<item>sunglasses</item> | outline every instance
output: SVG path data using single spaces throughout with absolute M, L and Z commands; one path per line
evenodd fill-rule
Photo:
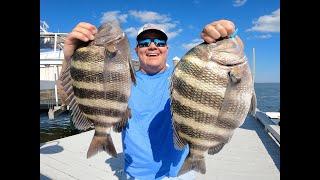
M 149 38 L 145 38 L 147 39 L 138 40 L 138 45 L 137 45 L 139 48 L 144 47 L 149 47 L 152 41 L 157 47 L 162 47 L 166 46 L 166 41 L 162 39 L 154 38 L 155 39 Z

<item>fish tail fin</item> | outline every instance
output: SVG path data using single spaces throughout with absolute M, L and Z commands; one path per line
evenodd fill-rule
M 181 175 L 190 171 L 193 170 L 201 173 L 204 174 L 206 173 L 206 167 L 205 160 L 204 158 L 194 157 L 188 156 L 179 172 L 179 175 Z
M 97 136 L 96 134 L 94 135 L 88 150 L 87 153 L 87 158 L 89 158 L 95 155 L 100 151 L 105 151 L 110 155 L 114 157 L 118 156 L 116 151 L 111 137 L 110 134 L 106 134 L 106 136 Z

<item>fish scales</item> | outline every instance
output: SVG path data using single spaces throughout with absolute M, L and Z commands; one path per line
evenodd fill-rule
M 187 119 L 192 119 L 197 122 L 202 123 L 209 124 L 213 124 L 217 127 L 234 129 L 234 128 L 238 127 L 238 123 L 235 121 L 223 118 L 217 119 L 214 115 L 199 111 L 196 109 L 191 107 L 185 106 L 178 101 L 177 101 L 173 99 L 172 107 L 171 107 L 174 112 L 176 117 L 179 116 L 182 118 Z
M 76 111 L 75 115 L 72 119 L 76 128 L 88 129 L 88 121 L 95 127 L 95 133 L 88 150 L 87 154 L 87 158 L 91 157 L 103 149 L 112 156 L 116 156 L 115 148 L 109 133 L 112 127 L 118 132 L 123 128 L 130 115 L 130 109 L 128 103 L 132 81 L 135 83 L 134 72 L 131 63 L 130 50 L 128 40 L 126 36 L 121 29 L 117 21 L 105 22 L 100 26 L 94 40 L 79 48 L 74 53 L 71 62 L 66 69 L 68 70 L 63 77 L 62 82 L 66 85 L 70 84 L 69 80 L 71 75 L 72 84 L 72 88 L 68 87 L 69 93 L 69 99 L 75 98 L 72 111 Z
M 233 135 L 235 129 L 241 126 L 249 112 L 255 114 L 256 101 L 250 69 L 243 51 L 234 39 L 225 39 L 212 44 L 203 43 L 196 46 L 187 52 L 176 66 L 171 79 L 171 107 L 173 122 L 173 134 L 176 149 L 181 149 L 188 143 L 190 151 L 179 173 L 180 175 L 190 170 L 195 170 L 204 174 L 206 170 L 204 158 L 204 153 L 214 154 L 219 152 L 227 142 L 228 143 Z

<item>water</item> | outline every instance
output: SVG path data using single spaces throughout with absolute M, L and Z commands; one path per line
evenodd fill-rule
M 68 112 L 61 114 L 53 120 L 49 120 L 48 117 L 47 111 L 45 111 L 40 113 L 40 141 L 41 143 L 61 138 L 77 134 L 82 132 L 75 129 L 70 122 L 70 113 Z M 257 106 L 259 110 L 266 112 L 270 111 L 273 112 L 278 112 L 280 109 L 280 83 L 255 83 L 255 89 L 257 97 Z
M 280 83 L 255 83 L 255 90 L 257 98 L 257 108 L 262 111 L 265 112 L 280 112 Z
M 69 112 L 65 112 L 61 114 L 54 119 L 50 120 L 49 118 L 48 120 L 48 115 L 47 111 L 44 111 L 40 113 L 40 143 L 62 138 L 80 133 L 81 131 L 78 130 L 74 128 L 70 122 L 70 114 Z

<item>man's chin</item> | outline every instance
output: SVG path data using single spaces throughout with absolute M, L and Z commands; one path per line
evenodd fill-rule
M 150 73 L 156 73 L 161 71 L 165 69 L 166 66 L 161 65 L 163 64 L 158 64 L 159 63 L 155 64 L 149 64 L 144 67 L 140 67 L 143 69 L 147 72 Z

